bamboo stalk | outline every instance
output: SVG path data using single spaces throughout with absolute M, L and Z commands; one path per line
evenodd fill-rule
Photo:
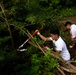
M 29 41 L 28 42 L 28 43 L 37 48 L 38 48 L 38 46 Z
M 44 51 L 39 44 L 35 41 L 34 40 L 35 45 L 32 46 L 35 46 L 36 44 L 37 48 L 39 48 L 44 54 L 45 55 L 46 55 Z M 26 34 L 30 36 L 29 37 L 33 38 L 29 31 L 27 30 L 28 33 Z
M 62 66 L 60 66 L 60 68 L 67 72 L 71 73 L 75 73 L 76 75 L 76 71 L 72 69 L 66 68 Z
M 64 70 L 61 70 L 58 66 L 57 69 L 62 75 L 64 75 L 66 74 L 62 71 Z

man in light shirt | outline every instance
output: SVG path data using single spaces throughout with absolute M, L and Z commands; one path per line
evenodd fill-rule
M 70 30 L 71 37 L 72 45 L 70 45 L 70 49 L 71 48 L 75 47 L 76 49 L 76 25 L 71 23 L 72 22 L 67 21 L 65 24 L 66 29 L 69 30 Z
M 55 52 L 54 52 L 57 56 L 59 54 L 62 59 L 66 61 L 69 61 L 70 59 L 70 54 L 67 48 L 65 43 L 61 37 L 60 36 L 59 30 L 57 29 L 52 30 L 50 32 L 50 36 L 48 37 L 44 37 L 44 36 L 40 34 L 39 30 L 35 30 L 39 33 L 37 33 L 40 37 L 42 40 L 47 41 L 53 41 L 53 42 L 55 46 Z

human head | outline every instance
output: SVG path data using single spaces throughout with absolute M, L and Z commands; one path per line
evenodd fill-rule
M 57 40 L 59 37 L 60 33 L 58 29 L 54 29 L 50 30 L 50 33 L 53 40 Z
M 66 29 L 69 30 L 70 30 L 70 26 L 73 24 L 69 21 L 68 20 L 65 24 Z

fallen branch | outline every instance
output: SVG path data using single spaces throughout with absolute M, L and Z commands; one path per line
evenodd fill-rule
M 66 74 L 62 71 L 64 70 L 62 70 L 58 67 L 57 66 L 58 71 L 63 75 L 64 75 Z
M 76 71 L 75 71 L 71 68 L 66 68 L 62 66 L 60 66 L 61 69 L 66 71 L 67 72 L 72 73 L 76 73 Z

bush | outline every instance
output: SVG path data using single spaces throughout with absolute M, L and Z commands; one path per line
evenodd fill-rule
M 34 54 L 32 55 L 31 60 L 31 65 L 28 75 L 55 75 L 54 72 L 55 72 L 55 68 L 56 68 L 58 64 L 56 60 L 52 58 L 49 54 L 50 54 L 50 51 L 48 51 L 44 57 L 44 55 Z
M 64 17 L 75 16 L 76 14 L 76 8 L 74 7 L 70 8 L 64 8 L 66 9 L 63 8 L 60 12 L 59 14 L 58 12 L 59 17 L 62 19 Z

